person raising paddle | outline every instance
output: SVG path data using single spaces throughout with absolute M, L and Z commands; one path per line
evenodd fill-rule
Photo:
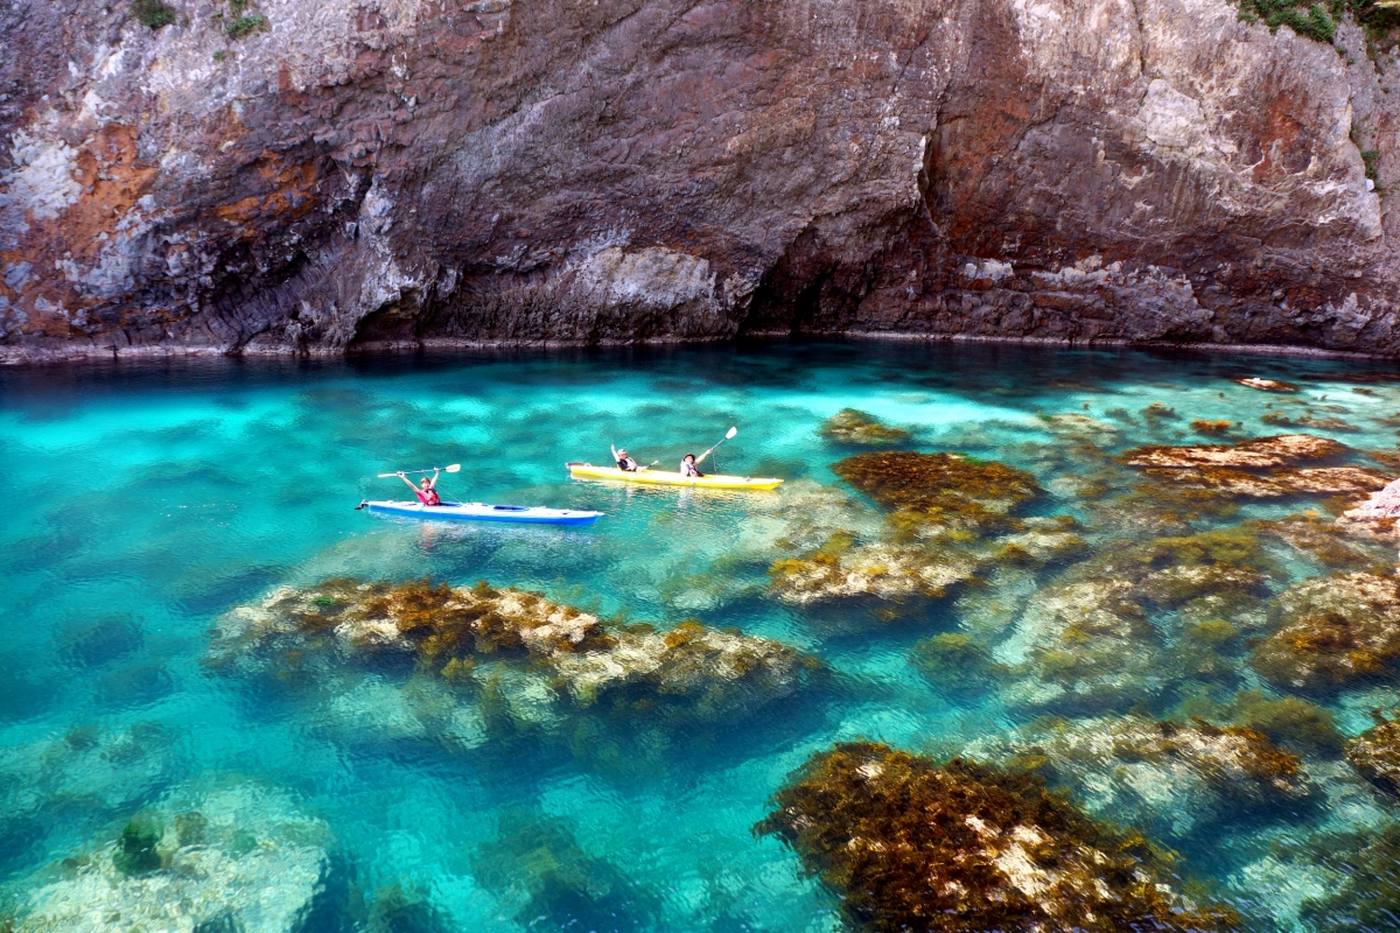
M 686 453 L 680 463 L 679 472 L 683 477 L 698 478 L 705 476 L 699 469 L 696 457 L 693 453 Z
M 630 456 L 625 448 L 616 448 L 610 445 L 610 449 L 614 460 L 618 469 L 625 472 L 637 472 L 640 468 L 638 463 Z
M 436 489 L 436 484 L 439 478 L 439 471 L 434 469 L 431 477 L 424 476 L 418 485 L 409 480 L 404 472 L 400 471 L 395 474 L 411 488 L 419 502 L 425 506 L 438 506 L 443 503 Z

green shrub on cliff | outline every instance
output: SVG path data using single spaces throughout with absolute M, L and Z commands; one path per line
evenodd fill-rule
M 174 23 L 176 19 L 175 11 L 161 0 L 133 0 L 131 9 L 138 21 L 152 30 L 156 30 L 166 25 Z
M 1319 3 L 1305 4 L 1292 0 L 1242 0 L 1240 18 L 1248 22 L 1263 22 L 1268 25 L 1271 31 L 1275 31 L 1282 25 L 1288 25 L 1295 33 L 1323 42 L 1332 43 L 1335 37 L 1336 23 L 1329 11 Z
M 1304 0 L 1241 0 L 1240 18 L 1248 22 L 1265 22 L 1273 32 L 1281 25 L 1288 25 L 1295 33 L 1323 42 L 1334 43 L 1338 23 L 1348 12 L 1365 28 L 1372 42 L 1392 40 L 1400 29 L 1400 0 L 1327 0 L 1326 4 Z

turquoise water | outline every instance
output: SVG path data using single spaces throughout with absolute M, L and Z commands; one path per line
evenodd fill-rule
M 203 786 L 264 788 L 245 816 L 252 823 L 273 798 L 319 828 L 324 859 L 313 895 L 287 893 L 298 929 L 395 928 L 372 906 L 404 891 L 420 928 L 823 930 L 841 927 L 836 901 L 776 839 L 751 834 L 771 794 L 810 753 L 858 736 L 939 755 L 998 738 L 1043 716 L 1220 714 L 1242 690 L 1283 696 L 1248 667 L 1248 638 L 1222 650 L 1224 669 L 1135 685 L 1125 672 L 1125 698 L 1095 710 L 1025 705 L 1025 682 L 971 694 L 939 688 L 909 662 L 915 642 L 941 632 L 974 631 L 1007 663 L 1017 658 L 1016 602 L 1072 567 L 989 580 L 965 597 L 901 602 L 894 622 L 878 599 L 802 607 L 775 599 L 765 569 L 801 527 L 800 503 L 828 488 L 851 493 L 831 467 L 859 449 L 823 439 L 821 423 L 850 406 L 911 432 L 908 450 L 965 452 L 1029 470 L 1048 492 L 1033 512 L 1075 515 L 1096 555 L 1151 536 L 1135 514 L 1114 507 L 1112 494 L 1141 480 L 1110 455 L 1143 443 L 1200 443 L 1190 419 L 1229 419 L 1234 439 L 1283 431 L 1260 420 L 1271 413 L 1340 419 L 1328 427 L 1288 428 L 1336 438 L 1356 451 L 1396 450 L 1400 375 L 1337 362 L 997 347 L 993 346 L 778 345 L 655 352 L 289 362 L 205 362 L 0 371 L 0 466 L 11 500 L 0 533 L 0 648 L 10 680 L 0 699 L 0 863 L 8 912 L 25 917 L 33 893 L 62 875 L 61 860 L 109 844 L 133 814 Z M 616 724 L 625 744 L 466 740 L 405 708 L 417 681 L 411 670 L 310 667 L 288 683 L 216 670 L 208 662 L 212 626 L 274 587 L 336 576 L 521 586 L 589 611 L 667 626 L 687 618 L 781 641 L 820 657 L 835 675 L 819 687 L 730 722 L 668 731 L 643 720 Z M 1261 803 L 1228 824 L 1173 830 L 1198 802 L 1165 794 L 1142 807 L 1097 815 L 1142 823 L 1179 852 L 1194 889 L 1235 906 L 1251 929 L 1351 926 L 1347 904 L 1306 908 L 1350 872 L 1349 853 L 1389 823 L 1391 810 L 1333 752 L 1302 753 L 1320 793 L 1307 804 Z M 353 510 L 359 500 L 402 492 L 375 472 L 460 461 L 462 473 L 442 479 L 447 497 L 599 509 L 608 515 L 587 530 L 400 523 Z M 607 461 L 609 441 L 666 466 L 713 443 L 734 423 L 741 432 L 717 451 L 723 470 L 789 478 L 778 494 L 750 495 L 640 489 L 569 481 L 565 460 Z M 1392 680 L 1309 698 L 1334 714 L 1341 733 L 1355 735 L 1398 699 Z M 1197 517 L 1190 531 L 1329 508 L 1323 499 L 1287 499 Z M 1279 548 L 1266 583 L 1271 594 L 1326 569 Z M 841 521 L 878 537 L 879 512 L 854 494 Z M 1302 386 L 1298 395 L 1273 395 L 1233 383 L 1240 374 L 1285 379 Z M 1140 414 L 1155 402 L 1184 416 L 1161 421 Z M 1108 484 L 1091 493 L 1074 484 L 1092 471 Z

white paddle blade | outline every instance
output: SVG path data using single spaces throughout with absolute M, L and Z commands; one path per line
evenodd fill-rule
M 443 468 L 443 471 L 447 473 L 458 473 L 461 469 L 461 464 L 451 464 Z
M 738 434 L 737 426 L 733 426 L 726 432 L 725 439 L 727 440 L 732 439 Z

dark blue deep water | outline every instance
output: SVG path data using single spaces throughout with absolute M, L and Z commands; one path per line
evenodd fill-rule
M 1122 719 L 1245 722 L 1248 703 L 1296 697 L 1336 729 L 1319 741 L 1281 739 L 1316 789 L 1305 801 L 1232 789 L 1188 763 L 1116 758 L 1082 740 L 1062 788 L 1097 818 L 1135 826 L 1179 854 L 1184 883 L 1197 895 L 1233 905 L 1251 929 L 1349 928 L 1388 917 L 1395 869 L 1371 857 L 1365 898 L 1335 897 L 1396 810 L 1344 762 L 1341 745 L 1400 697 L 1388 673 L 1334 689 L 1298 691 L 1260 677 L 1249 657 L 1279 621 L 1275 597 L 1300 581 L 1337 571 L 1274 538 L 1260 536 L 1264 590 L 1246 608 L 1148 611 L 1143 651 L 1160 661 L 1097 672 L 1114 687 L 1083 704 L 1048 697 L 1027 659 L 1047 648 L 1033 617 L 1036 598 L 1084 563 L 1138 543 L 1305 514 L 1328 523 L 1344 503 L 1323 496 L 1231 501 L 1168 522 L 1131 493 L 1148 481 L 1113 457 L 1137 445 L 1206 443 L 1297 431 L 1343 441 L 1351 463 L 1396 472 L 1369 452 L 1396 452 L 1400 375 L 1368 363 L 981 346 L 855 343 L 586 354 L 406 357 L 326 362 L 230 361 L 0 370 L 0 474 L 9 493 L 0 531 L 0 650 L 7 681 L 0 695 L 0 912 L 25 929 L 298 929 L 830 930 L 842 926 L 837 902 L 778 840 L 751 832 L 785 777 L 814 752 L 860 736 L 939 757 L 966 750 L 996 761 L 1052 717 L 1059 734 L 1089 736 Z M 687 618 L 788 643 L 821 659 L 834 675 L 815 688 L 700 725 L 650 721 L 645 706 L 590 734 L 567 721 L 527 735 L 499 736 L 476 705 L 407 667 L 341 663 L 310 641 L 319 663 L 290 668 L 276 656 L 227 669 L 210 662 L 213 629 L 275 588 L 334 576 L 522 587 L 594 613 L 668 628 Z M 833 464 L 861 450 L 822 436 L 824 421 L 850 407 L 910 433 L 900 449 L 962 452 L 1029 471 L 1044 491 L 1027 516 L 1073 515 L 1087 549 L 1041 566 L 989 566 L 945 593 L 800 602 L 778 598 L 767 568 L 844 529 L 857 543 L 881 539 L 883 514 L 833 473 Z M 584 530 L 412 524 L 355 512 L 358 500 L 402 492 L 377 471 L 461 462 L 442 484 L 448 497 L 601 509 L 607 517 Z M 717 451 L 722 470 L 788 479 L 776 494 L 732 494 L 640 489 L 570 481 L 565 460 L 606 461 L 611 441 L 664 468 L 717 440 L 732 423 L 740 434 Z M 966 633 L 1002 672 L 979 684 L 949 683 L 910 662 L 921 639 Z M 180 839 L 199 839 L 177 869 L 143 866 L 142 831 L 161 834 L 181 820 Z M 1296 382 L 1296 394 L 1265 393 L 1232 381 L 1250 375 Z M 1204 620 L 1230 624 L 1219 637 L 1183 635 Z M 1201 436 L 1194 419 L 1230 421 L 1225 436 Z M 1394 563 L 1394 553 L 1372 547 L 1356 564 Z M 124 855 L 136 863 L 117 875 L 103 866 Z

